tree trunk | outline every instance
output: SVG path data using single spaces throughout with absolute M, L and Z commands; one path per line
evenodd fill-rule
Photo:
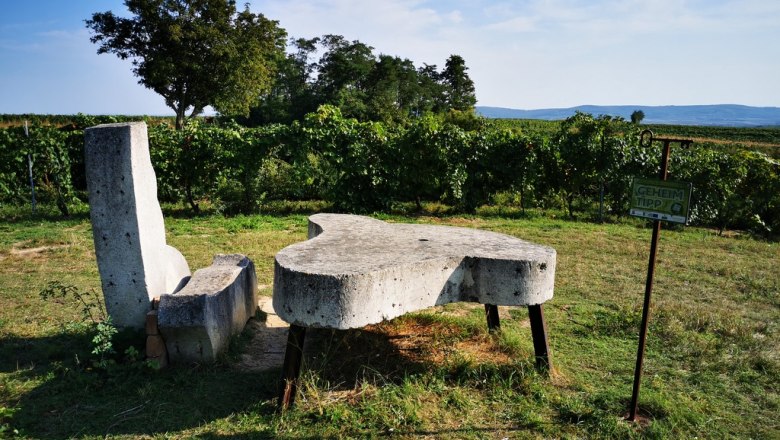
M 183 129 L 186 121 L 186 106 L 179 101 L 178 105 L 170 106 L 174 111 L 176 117 L 175 122 L 175 130 L 179 131 Z
M 183 129 L 185 120 L 185 116 L 183 111 L 181 111 L 177 110 L 176 112 L 175 129 L 178 131 Z
M 526 214 L 525 199 L 525 192 L 523 188 L 521 187 L 520 191 L 519 189 L 520 197 L 521 197 L 520 204 L 522 215 L 524 215 Z
M 199 215 L 200 213 L 199 205 L 195 200 L 192 193 L 191 186 L 188 182 L 185 185 L 185 194 L 188 202 L 196 215 Z

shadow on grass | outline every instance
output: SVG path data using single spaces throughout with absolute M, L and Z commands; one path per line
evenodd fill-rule
M 141 362 L 117 365 L 105 370 L 93 368 L 89 359 L 90 336 L 85 333 L 64 333 L 53 336 L 38 338 L 0 338 L 0 371 L 8 378 L 9 396 L 18 395 L 18 399 L 4 398 L 6 405 L 16 410 L 2 422 L 26 436 L 48 439 L 88 436 L 124 435 L 128 436 L 155 435 L 185 431 L 199 438 L 218 439 L 226 431 L 225 438 L 279 438 L 275 431 L 279 416 L 276 401 L 281 371 L 279 366 L 260 372 L 242 368 L 237 361 L 245 352 L 232 353 L 233 359 L 225 359 L 213 365 L 178 366 L 159 371 L 151 370 Z M 369 375 L 383 378 L 384 383 L 402 381 L 405 375 L 424 370 L 426 366 L 396 347 L 392 337 L 376 330 L 359 329 L 347 331 L 311 330 L 307 342 L 307 368 L 314 368 L 322 379 L 338 385 L 336 389 L 352 389 Z M 258 357 L 262 353 L 249 353 Z M 202 426 L 206 432 L 198 432 Z
M 259 371 L 244 367 L 245 356 L 269 356 L 247 348 L 250 344 L 240 344 L 229 357 L 213 365 L 174 367 L 159 371 L 150 370 L 141 362 L 127 363 L 102 370 L 89 367 L 90 336 L 85 333 L 65 333 L 43 338 L 0 338 L 0 370 L 6 378 L 7 390 L 1 397 L 13 413 L 2 421 L 25 436 L 48 439 L 88 436 L 124 435 L 129 436 L 178 434 L 218 440 L 222 434 L 231 438 L 278 438 L 286 434 L 276 432 L 280 421 L 276 400 L 281 372 L 279 367 Z M 303 378 L 310 372 L 317 378 L 318 386 L 333 391 L 347 391 L 346 396 L 366 382 L 380 385 L 403 383 L 409 376 L 438 370 L 442 366 L 431 360 L 431 353 L 444 350 L 449 343 L 441 337 L 449 327 L 431 328 L 432 323 L 409 318 L 399 324 L 388 323 L 345 331 L 308 329 Z M 465 371 L 452 370 L 446 375 L 450 381 L 484 383 L 486 378 L 511 376 L 516 366 L 509 365 L 486 370 L 478 365 L 461 365 Z M 284 340 L 285 329 L 280 328 L 274 338 Z M 269 348 L 283 351 L 284 347 Z
M 34 213 L 19 207 L 14 207 L 9 209 L 0 209 L 0 220 L 6 223 L 13 224 L 33 223 L 42 222 L 54 223 L 63 222 L 70 222 L 77 223 L 89 220 L 89 210 L 83 210 L 73 211 L 66 217 L 58 211 L 44 208 L 38 210 Z
M 26 376 L 39 374 L 48 368 L 65 363 L 75 364 L 78 359 L 87 359 L 89 353 L 86 348 L 90 346 L 91 338 L 87 333 L 62 333 L 56 335 L 38 338 L 30 338 L 10 337 L 0 338 L 0 373 L 7 373 L 22 374 Z
M 153 435 L 192 429 L 212 422 L 227 423 L 237 414 L 251 413 L 255 417 L 272 417 L 275 412 L 275 398 L 280 373 L 278 368 L 263 372 L 241 371 L 225 363 L 208 366 L 177 367 L 155 372 L 141 362 L 112 366 L 107 370 L 94 369 L 88 361 L 90 341 L 87 335 L 67 333 L 44 338 L 0 338 L 0 371 L 6 376 L 4 404 L 14 409 L 13 414 L 3 421 L 26 437 L 53 439 L 86 436 L 127 435 Z M 259 428 L 251 437 L 262 437 L 265 433 Z M 266 422 L 264 430 L 271 429 Z
M 469 322 L 429 315 L 408 315 L 378 324 L 345 331 L 316 329 L 309 329 L 305 346 L 304 368 L 313 371 L 322 380 L 326 380 L 332 390 L 356 390 L 365 382 L 377 384 L 400 384 L 411 376 L 433 373 L 446 381 L 454 383 L 484 383 L 485 379 L 502 381 L 512 376 L 519 379 L 535 371 L 533 355 L 517 359 L 512 356 L 496 356 L 499 350 L 497 339 L 488 336 L 487 329 Z
M 304 369 L 314 370 L 322 380 L 329 382 L 333 390 L 353 390 L 364 381 L 390 383 L 401 383 L 406 375 L 421 373 L 431 367 L 420 360 L 418 354 L 426 347 L 420 346 L 401 348 L 399 342 L 404 336 L 391 335 L 374 326 L 370 326 L 359 329 L 343 330 L 307 329 L 307 339 L 304 346 Z

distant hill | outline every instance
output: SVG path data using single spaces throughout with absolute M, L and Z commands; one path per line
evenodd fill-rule
M 601 115 L 620 116 L 630 121 L 630 114 L 636 110 L 642 110 L 645 115 L 643 123 L 654 124 L 665 124 L 744 127 L 757 126 L 780 126 L 780 107 L 754 107 L 739 105 L 725 104 L 720 105 L 660 106 L 633 106 L 629 105 L 613 106 L 605 106 L 585 105 L 571 108 L 551 109 L 523 110 L 495 107 L 476 106 L 476 110 L 479 115 L 489 118 L 526 119 L 561 120 L 575 114 L 577 110 L 595 115 Z

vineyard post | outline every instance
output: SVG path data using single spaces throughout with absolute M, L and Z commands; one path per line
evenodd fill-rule
M 31 190 L 31 201 L 32 211 L 34 215 L 36 212 L 36 206 L 35 189 L 33 176 L 32 161 L 30 150 L 28 148 L 27 159 L 28 169 L 28 173 Z M 25 120 L 24 129 L 27 140 L 29 145 L 29 137 L 28 122 L 29 121 Z

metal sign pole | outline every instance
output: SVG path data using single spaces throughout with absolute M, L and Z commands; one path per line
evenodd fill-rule
M 638 402 L 647 332 L 654 276 L 658 242 L 660 237 L 661 225 L 661 220 L 654 220 L 645 292 L 642 319 L 640 330 L 633 386 L 632 397 L 628 419 L 630 421 L 635 421 L 638 409 Z M 641 139 L 644 139 L 645 134 L 650 134 L 650 145 L 654 140 L 663 141 L 663 147 L 659 177 L 661 181 L 667 181 L 668 165 L 672 142 L 678 142 L 683 146 L 688 146 L 692 141 L 686 140 L 662 138 L 654 138 L 653 134 L 649 129 L 642 132 Z
M 32 163 L 31 154 L 28 149 L 27 157 L 28 167 L 28 173 L 31 190 L 31 199 L 32 211 L 34 215 L 36 212 L 36 203 L 34 182 L 33 173 L 33 167 Z M 27 137 L 29 142 L 29 139 L 28 123 L 26 119 L 25 122 L 24 128 L 26 139 Z

